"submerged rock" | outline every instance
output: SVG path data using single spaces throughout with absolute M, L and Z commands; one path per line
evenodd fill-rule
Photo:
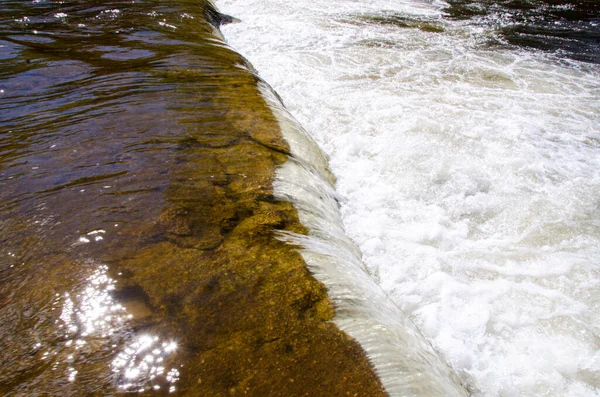
M 1 192 L 0 254 L 9 260 L 1 264 L 0 303 L 0 394 L 9 396 L 41 394 L 75 396 L 133 393 L 145 395 L 166 394 L 188 396 L 382 396 L 386 395 L 360 345 L 330 322 L 335 311 L 323 285 L 312 276 L 295 248 L 275 238 L 275 231 L 307 233 L 291 203 L 274 199 L 273 182 L 276 168 L 289 160 L 289 148 L 281 135 L 278 122 L 256 88 L 259 80 L 245 60 L 213 36 L 213 27 L 236 20 L 214 10 L 208 3 L 184 6 L 179 2 L 147 2 L 108 9 L 100 4 L 47 4 L 45 8 L 3 9 L 15 5 L 0 5 L 5 14 L 53 15 L 66 9 L 71 15 L 43 29 L 60 32 L 53 40 L 16 45 L 13 80 L 26 81 L 28 74 L 20 75 L 23 67 L 40 76 L 48 65 L 77 63 L 85 71 L 80 80 L 66 81 L 56 76 L 37 94 L 45 106 L 30 108 L 27 121 L 15 112 L 4 116 L 15 132 L 6 139 L 20 146 L 2 153 L 2 166 L 12 174 Z M 155 55 L 139 59 L 101 58 L 105 50 L 127 47 L 143 47 Z M 12 100 L 26 101 L 31 87 L 15 83 Z M 35 55 L 37 64 L 25 67 L 16 61 Z M 40 139 L 53 142 L 53 146 L 39 145 Z

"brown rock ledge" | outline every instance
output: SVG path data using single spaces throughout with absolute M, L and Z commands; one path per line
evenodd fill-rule
M 375 397 L 387 395 L 360 345 L 330 322 L 335 313 L 324 286 L 313 278 L 295 248 L 274 238 L 276 229 L 306 234 L 291 203 L 274 200 L 272 183 L 276 168 L 288 160 L 289 152 L 274 116 L 257 90 L 257 77 L 239 65 L 248 65 L 240 55 L 220 44 L 205 16 L 210 5 L 186 0 L 176 1 L 113 2 L 70 0 L 50 3 L 12 2 L 1 5 L 12 19 L 4 36 L 14 44 L 14 68 L 6 71 L 15 81 L 11 101 L 29 103 L 31 85 L 40 99 L 30 103 L 27 117 L 4 115 L 11 129 L 4 140 L 9 149 L 0 153 L 0 259 L 0 396 L 102 396 L 119 394 L 193 396 L 356 396 Z M 178 370 L 178 381 L 129 378 L 115 368 L 115 358 L 141 334 L 176 341 L 178 348 L 159 365 Z M 94 300 L 123 305 L 132 318 L 120 323 L 120 315 L 106 316 L 111 325 L 96 323 L 86 332 L 86 322 L 99 313 Z M 86 290 L 104 267 L 116 284 L 109 297 L 97 288 L 90 297 Z M 29 26 L 15 24 L 13 15 L 32 17 Z M 26 40 L 30 29 L 38 29 L 43 40 Z M 52 16 L 66 10 L 69 18 L 58 21 Z M 31 82 L 21 68 L 37 78 Z M 24 40 L 14 34 L 22 28 Z M 136 386 L 122 388 L 126 381 Z
M 269 396 L 382 396 L 386 395 L 365 354 L 357 342 L 342 332 L 331 321 L 334 310 L 323 285 L 312 277 L 295 248 L 273 238 L 275 229 L 305 233 L 292 204 L 273 200 L 272 185 L 275 169 L 288 159 L 288 148 L 281 136 L 278 124 L 257 91 L 256 78 L 249 73 L 236 73 L 218 77 L 219 93 L 213 96 L 213 106 L 222 110 L 218 116 L 223 125 L 219 135 L 207 137 L 197 134 L 190 136 L 182 149 L 183 160 L 175 171 L 167 194 L 166 205 L 156 222 L 140 233 L 141 241 L 159 240 L 148 244 L 125 260 L 111 260 L 112 273 L 118 279 L 120 288 L 140 287 L 147 295 L 154 312 L 137 327 L 165 335 L 175 335 L 183 349 L 173 361 L 184 359 L 180 380 L 177 384 L 178 395 L 220 396 L 233 395 Z M 182 83 L 194 80 L 194 73 L 180 70 L 168 77 Z M 233 52 L 225 51 L 232 64 L 246 62 Z

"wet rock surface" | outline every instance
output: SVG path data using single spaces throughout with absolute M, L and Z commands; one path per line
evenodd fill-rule
M 0 102 L 0 204 L 0 395 L 110 395 L 122 393 L 218 396 L 239 395 L 268 396 L 373 396 L 386 395 L 360 346 L 330 323 L 335 311 L 323 287 L 309 273 L 296 248 L 274 238 L 274 230 L 306 233 L 292 205 L 273 198 L 272 183 L 275 169 L 288 159 L 289 149 L 281 137 L 277 121 L 256 89 L 258 78 L 245 68 L 245 60 L 214 37 L 214 28 L 204 21 L 208 6 L 181 2 L 114 3 L 6 3 L 0 7 L 4 19 L 0 37 L 4 50 Z

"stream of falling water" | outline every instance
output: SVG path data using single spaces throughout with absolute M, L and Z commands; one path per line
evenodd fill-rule
M 543 48 L 521 47 L 505 33 L 509 30 L 531 39 L 508 22 L 505 14 L 491 13 L 479 19 L 447 18 L 446 3 L 384 0 L 323 2 L 270 0 L 220 0 L 220 9 L 243 20 L 223 30 L 229 43 L 252 62 L 263 78 L 277 90 L 290 110 L 329 155 L 341 200 L 344 229 L 362 250 L 364 263 L 377 283 L 410 318 L 477 396 L 599 396 L 600 390 L 600 72 L 593 47 L 576 54 L 571 41 L 557 49 L 554 41 Z M 574 2 L 540 10 L 575 10 Z M 586 25 L 597 36 L 597 17 Z

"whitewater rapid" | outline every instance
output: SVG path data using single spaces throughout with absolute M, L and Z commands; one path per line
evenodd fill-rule
M 229 43 L 249 60 L 282 97 L 286 105 L 329 156 L 337 182 L 345 231 L 359 246 L 369 273 L 393 301 L 401 308 L 477 396 L 600 396 L 600 84 L 600 67 L 508 47 L 488 46 L 491 28 L 466 22 L 448 22 L 442 18 L 442 2 L 358 1 L 317 2 L 272 0 L 218 1 L 221 11 L 239 17 L 243 22 L 222 28 Z

